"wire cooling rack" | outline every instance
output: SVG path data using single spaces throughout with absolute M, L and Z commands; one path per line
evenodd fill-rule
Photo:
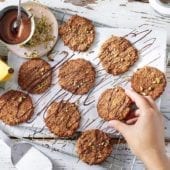
M 21 137 L 16 135 L 16 129 L 11 131 L 6 130 L 13 136 L 17 136 L 19 140 L 20 139 L 26 141 L 34 143 L 32 144 L 40 145 L 51 150 L 53 152 L 60 152 L 67 155 L 71 156 L 77 159 L 77 164 L 81 163 L 80 162 L 77 155 L 75 151 L 75 147 L 76 139 L 80 136 L 81 132 L 77 132 L 72 138 L 64 139 L 58 138 L 54 136 L 49 136 L 48 132 L 46 134 L 47 129 L 45 127 L 41 128 L 33 127 L 35 126 L 29 127 L 25 127 L 19 126 L 24 129 L 23 135 L 21 136 L 26 136 L 26 138 Z M 127 144 L 122 140 L 122 136 L 115 131 L 111 131 L 109 132 L 117 138 L 114 141 L 114 147 L 113 151 L 111 155 L 101 166 L 101 168 L 111 169 L 116 170 L 123 169 L 121 170 L 138 169 L 143 169 L 143 164 L 132 154 L 127 146 Z M 64 10 L 55 9 L 51 8 L 51 9 L 55 15 L 60 25 L 63 21 L 70 17 L 71 14 L 70 14 Z M 98 27 L 112 28 L 112 27 L 95 22 L 94 23 L 95 26 Z M 51 51 L 50 55 L 55 55 L 55 51 Z M 64 94 L 60 94 L 62 98 Z M 6 127 L 7 126 L 3 125 L 2 128 Z M 126 82 L 119 82 L 122 83 L 128 83 Z M 67 56 L 67 53 L 63 54 Z M 103 123 L 102 121 L 101 124 Z M 9 128 L 4 128 L 7 129 Z

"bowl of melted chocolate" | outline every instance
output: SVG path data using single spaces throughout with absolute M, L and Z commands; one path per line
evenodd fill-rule
M 17 6 L 12 6 L 5 8 L 1 11 L 0 12 L 0 40 L 6 44 L 14 45 L 19 44 L 24 44 L 29 41 L 34 33 L 35 26 L 34 19 L 28 11 L 26 11 L 23 7 L 21 10 L 21 21 L 19 26 L 16 30 L 14 27 L 14 22 L 16 22 L 17 18 L 18 10 Z

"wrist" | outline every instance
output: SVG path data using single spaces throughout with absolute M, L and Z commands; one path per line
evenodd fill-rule
M 170 166 L 170 162 L 168 158 L 165 153 L 166 152 L 162 153 L 156 150 L 153 150 L 148 153 L 147 151 L 141 158 L 141 159 L 144 163 L 147 168 L 147 169 L 152 170 L 168 170 Z

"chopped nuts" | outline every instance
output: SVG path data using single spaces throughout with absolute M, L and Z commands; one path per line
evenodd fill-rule
M 40 69 L 40 74 L 43 75 L 44 75 L 45 68 L 44 67 Z
M 81 87 L 84 83 L 85 82 L 80 82 L 80 85 Z
M 93 30 L 91 30 L 90 33 L 93 34 Z
M 123 62 L 125 60 L 122 58 L 119 60 Z
M 101 158 L 102 158 L 102 155 L 101 154 L 96 157 Z
M 76 86 L 77 82 L 73 81 L 72 85 L 73 83 L 73 86 Z
M 93 144 L 90 142 L 89 145 L 90 146 Z
M 39 70 L 42 72 L 46 69 L 43 67 Z
M 20 97 L 18 98 L 18 102 L 22 102 L 24 100 L 22 99 L 24 98 Z
M 118 92 L 120 90 L 117 88 L 115 88 L 115 91 Z
M 22 96 L 23 99 L 26 99 L 26 96 Z
M 144 92 L 140 93 L 145 96 L 146 96 L 148 95 Z
M 101 145 L 104 146 L 105 142 L 102 142 Z
M 144 90 L 142 86 L 140 86 L 140 91 L 143 91 Z
M 157 77 L 156 77 L 154 81 L 151 83 L 156 84 L 160 84 L 161 83 L 161 79 Z
M 37 89 L 42 89 L 40 88 L 44 87 L 47 82 L 46 80 L 37 85 Z
M 153 87 L 149 87 L 148 89 L 149 91 L 153 90 Z
M 157 84 L 160 84 L 161 81 L 160 78 L 156 78 L 155 80 Z

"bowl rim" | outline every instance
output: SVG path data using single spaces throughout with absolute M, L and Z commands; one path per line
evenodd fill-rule
M 20 43 L 12 44 L 9 43 L 4 41 L 1 39 L 0 40 L 0 41 L 6 45 L 12 45 L 10 46 L 15 45 L 22 45 L 29 41 L 33 35 L 35 30 L 35 25 L 34 16 L 32 16 L 32 14 L 27 10 L 23 7 L 21 6 L 22 13 L 23 11 L 27 16 L 31 18 L 31 30 L 30 34 L 27 39 Z M 8 6 L 4 8 L 0 11 L 0 21 L 1 19 L 4 15 L 5 13 L 11 10 L 16 9 L 17 11 L 18 7 L 14 5 L 10 5 L 12 6 Z
M 58 32 L 59 24 L 57 18 L 52 11 L 53 10 L 50 10 L 48 6 L 34 2 L 30 1 L 22 3 L 22 7 L 29 11 L 32 7 L 40 8 L 42 10 L 47 10 L 48 12 L 51 16 L 54 21 L 53 25 L 55 25 L 56 29 L 54 29 L 56 33 L 55 34 L 55 40 L 54 40 L 52 45 L 49 45 L 52 47 L 48 49 L 43 51 L 43 50 L 41 51 L 40 49 L 39 57 L 41 57 L 46 56 L 49 52 L 53 50 L 53 49 L 57 43 L 58 38 L 59 36 Z M 43 48 L 46 49 L 41 45 L 34 48 L 29 49 L 25 47 L 20 47 L 20 45 L 12 45 L 8 44 L 7 46 L 8 50 L 15 54 L 17 56 L 24 58 L 30 59 L 33 57 L 29 57 L 25 55 L 24 54 L 25 52 L 29 54 L 33 51 L 31 50 L 36 50 L 37 52 L 37 48 Z M 19 49 L 19 48 L 23 49 L 23 54 L 22 56 L 21 53 L 17 53 L 19 52 L 13 49 L 15 48 Z M 34 19 L 35 18 L 38 16 L 33 14 L 34 15 Z M 32 13 L 31 10 L 30 13 Z M 39 49 L 38 50 L 39 53 Z
M 165 16 L 169 16 L 170 18 L 170 5 L 164 3 L 159 0 L 149 0 L 150 5 L 159 13 Z

